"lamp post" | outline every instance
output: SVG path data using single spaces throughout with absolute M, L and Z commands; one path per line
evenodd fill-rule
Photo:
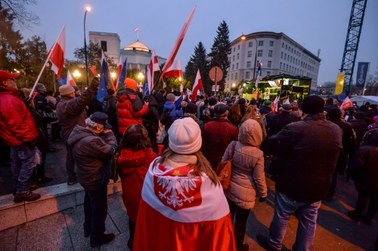
M 89 80 L 89 76 L 88 59 L 87 51 L 86 36 L 86 17 L 88 12 L 91 11 L 91 7 L 90 6 L 86 6 L 84 16 L 84 53 L 85 57 L 86 73 L 86 85 L 88 88 Z

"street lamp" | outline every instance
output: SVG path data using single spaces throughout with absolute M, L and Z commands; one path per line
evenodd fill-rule
M 142 88 L 142 83 L 145 77 L 143 73 L 141 72 L 140 71 L 137 75 L 137 78 L 139 82 L 139 88 Z
M 84 53 L 85 57 L 86 73 L 86 84 L 88 87 L 89 81 L 89 76 L 88 59 L 87 51 L 86 36 L 86 17 L 88 12 L 91 11 L 91 7 L 90 6 L 86 6 L 85 10 L 84 19 Z
M 76 80 L 81 77 L 81 75 L 80 71 L 76 69 L 75 71 L 74 69 L 72 76 L 73 74 L 73 76 Z

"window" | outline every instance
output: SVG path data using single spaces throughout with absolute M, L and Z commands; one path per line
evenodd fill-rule
M 267 67 L 270 68 L 271 68 L 272 64 L 272 61 L 268 61 L 267 63 Z
M 271 72 L 269 71 L 267 71 L 267 76 L 270 76 L 271 74 Z
M 236 69 L 239 69 L 239 63 L 236 64 Z
M 239 52 L 237 55 L 237 60 L 239 60 Z
M 236 48 L 237 47 L 233 47 L 233 51 L 235 52 Z
M 247 68 L 251 68 L 251 61 L 247 61 Z
M 269 43 L 270 46 L 274 46 L 274 41 L 270 40 Z
M 269 50 L 268 55 L 268 57 L 272 57 L 273 53 L 273 50 Z
M 249 58 L 252 57 L 252 51 L 248 51 L 247 54 L 248 59 Z
M 240 46 L 239 44 L 237 49 L 240 50 Z
M 235 61 L 235 55 L 233 55 L 232 60 L 233 61 Z
M 235 76 L 235 80 L 239 79 L 238 78 L 238 73 L 236 71 Z
M 258 45 L 261 46 L 265 45 L 264 44 L 264 41 L 258 41 Z
M 285 43 L 282 43 L 282 47 L 283 49 L 285 45 L 283 44 Z
M 248 47 L 253 47 L 253 42 L 251 41 L 249 42 L 248 43 Z
M 257 56 L 262 57 L 263 55 L 263 50 L 258 50 Z
M 100 43 L 101 49 L 105 52 L 107 52 L 107 41 L 101 41 L 101 45 Z
M 281 60 L 283 57 L 283 52 L 281 52 Z
M 234 65 L 233 63 L 231 68 L 232 68 L 233 71 L 234 69 Z
M 245 73 L 245 79 L 250 79 L 250 73 L 251 72 L 247 71 Z

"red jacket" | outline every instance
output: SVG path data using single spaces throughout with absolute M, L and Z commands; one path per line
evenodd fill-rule
M 151 148 L 144 149 L 135 151 L 130 149 L 121 149 L 121 151 L 118 159 L 119 173 L 121 179 L 123 195 L 122 195 L 124 204 L 127 210 L 128 215 L 130 219 L 135 222 L 137 215 L 139 203 L 141 196 L 141 192 L 145 176 L 147 171 L 150 164 L 157 155 L 153 152 Z
M 22 144 L 22 143 L 35 141 L 38 135 L 38 132 L 33 118 L 31 114 L 23 100 L 19 96 L 19 91 L 12 88 L 8 88 L 4 86 L 0 86 L 0 118 L 1 116 L 0 125 L 0 137 L 8 146 L 12 147 L 16 147 Z
M 135 124 L 142 124 L 142 118 L 148 111 L 148 105 L 143 103 L 138 96 L 136 92 L 133 92 L 128 90 L 121 90 L 118 92 L 117 99 L 118 126 L 118 132 L 121 137 L 125 131 L 130 125 Z M 133 102 L 139 102 L 140 106 L 136 111 L 133 108 Z

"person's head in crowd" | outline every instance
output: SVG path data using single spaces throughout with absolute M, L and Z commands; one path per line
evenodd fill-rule
M 17 84 L 17 80 L 16 80 L 20 75 L 20 73 L 11 73 L 7 71 L 1 70 L 0 71 L 0 85 L 4 86 L 8 88 L 18 89 Z
M 219 117 L 224 118 L 228 116 L 228 114 L 229 110 L 228 112 L 229 107 L 225 104 L 221 103 L 219 103 L 215 105 L 214 110 L 214 117 L 221 118 Z
M 327 99 L 325 104 L 328 105 L 333 105 L 334 103 L 334 99 L 330 97 L 330 98 Z
M 311 95 L 306 97 L 305 97 L 302 103 L 301 109 L 303 113 L 310 115 L 314 115 L 316 114 L 323 113 L 324 111 L 324 100 L 319 96 L 315 95 Z
M 166 97 L 166 100 L 171 102 L 175 102 L 176 96 L 172 93 L 168 93 Z
M 170 150 L 174 152 L 174 153 L 186 155 L 192 154 L 197 152 L 201 149 L 202 143 L 201 130 L 199 126 L 192 118 L 187 117 L 185 118 L 175 120 L 171 126 L 168 130 L 169 140 L 169 146 Z
M 59 92 L 61 97 L 67 97 L 74 98 L 75 96 L 75 90 L 73 86 L 69 85 L 63 85 L 59 87 Z
M 217 98 L 212 96 L 212 97 L 209 98 L 209 105 L 210 107 L 215 106 L 218 102 Z
M 120 144 L 120 148 L 129 148 L 134 150 L 138 150 L 145 149 L 151 147 L 151 141 L 149 137 L 148 132 L 144 126 L 140 124 L 133 124 L 126 129 L 121 140 Z
M 186 107 L 184 108 L 184 112 L 187 113 L 196 115 L 197 113 L 197 105 L 191 102 L 188 102 Z
M 85 120 L 86 127 L 90 129 L 94 132 L 94 133 L 99 134 L 103 132 L 104 130 L 113 128 L 112 127 L 108 122 L 108 116 L 106 113 L 100 112 L 96 112 L 92 114 Z
M 246 106 L 247 104 L 246 99 L 242 98 L 241 97 L 238 101 L 239 105 L 242 106 Z
M 47 90 L 44 84 L 43 83 L 39 83 L 36 85 L 36 89 L 38 93 L 44 94 L 48 91 Z
M 355 119 L 361 120 L 366 118 L 365 117 L 364 113 L 359 111 L 360 112 L 356 112 L 354 115 Z
M 256 106 L 257 106 L 257 100 L 254 98 L 252 98 L 249 103 L 249 105 Z
M 299 107 L 298 102 L 294 101 L 292 103 L 291 101 L 292 110 L 294 111 L 298 111 L 299 109 Z
M 330 109 L 327 113 L 327 118 L 331 120 L 336 120 L 340 119 L 342 114 L 341 110 L 337 107 L 334 107 Z
M 286 104 L 288 103 L 282 105 L 282 112 L 290 113 L 292 110 L 292 105 L 290 104 Z
M 263 106 L 270 107 L 271 105 L 271 101 L 268 99 L 263 102 Z
M 125 88 L 128 89 L 135 91 L 138 91 L 138 87 L 137 83 L 134 79 L 128 78 L 127 78 L 124 80 Z

